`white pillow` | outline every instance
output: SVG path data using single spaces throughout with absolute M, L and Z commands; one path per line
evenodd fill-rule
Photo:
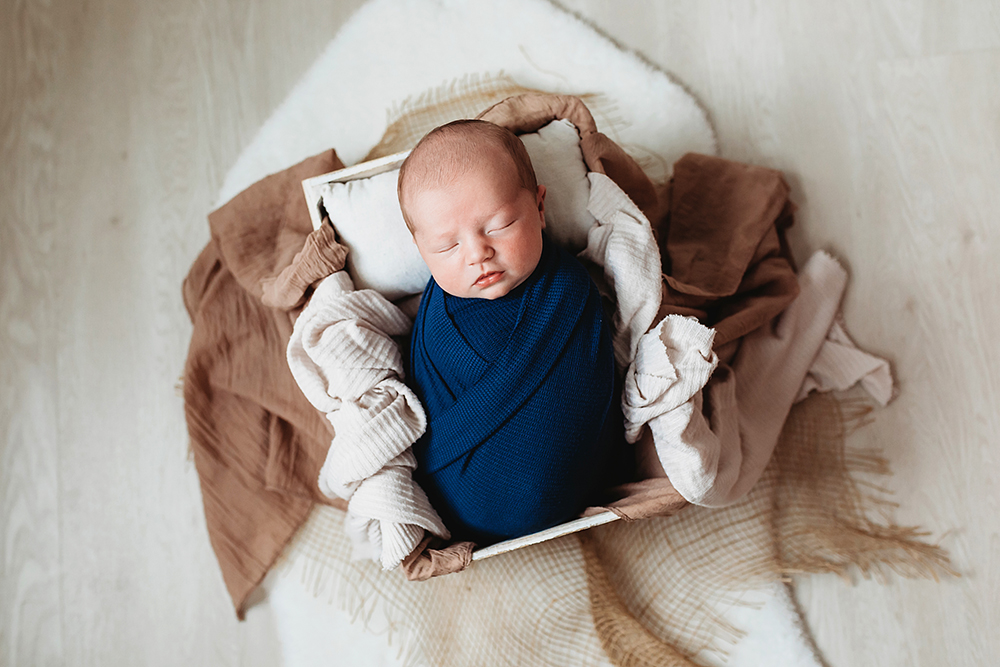
M 580 138 L 574 125 L 567 120 L 556 120 L 541 128 L 535 133 L 520 135 L 532 162 L 538 183 L 547 188 L 545 204 L 546 230 L 550 237 L 575 255 L 586 247 L 588 232 L 597 221 L 587 210 L 590 192 L 588 172 L 579 144 Z
M 348 247 L 346 268 L 357 289 L 375 289 L 392 301 L 408 295 L 422 292 L 431 275 L 420 255 L 403 220 L 397 197 L 398 168 L 372 177 L 340 183 L 332 183 L 323 187 L 323 204 L 341 242 Z
M 368 178 L 329 184 L 322 187 L 323 205 L 342 242 L 348 247 L 347 269 L 357 289 L 375 289 L 391 300 L 422 292 L 431 275 L 419 254 L 403 221 L 396 190 L 398 173 L 397 169 Z M 569 121 L 559 120 L 546 125 L 537 132 L 521 136 L 535 170 L 538 183 L 546 186 L 546 230 L 552 239 L 575 254 L 586 246 L 588 231 L 596 221 L 587 210 L 589 183 L 576 129 Z

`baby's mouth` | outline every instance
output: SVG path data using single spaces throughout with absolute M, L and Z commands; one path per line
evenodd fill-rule
M 492 271 L 483 274 L 478 278 L 474 284 L 477 287 L 484 288 L 494 284 L 499 281 L 503 274 L 503 271 Z

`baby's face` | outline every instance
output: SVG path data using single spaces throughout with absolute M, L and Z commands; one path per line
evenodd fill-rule
M 538 186 L 536 193 L 522 188 L 512 165 L 499 166 L 494 161 L 471 170 L 441 187 L 415 187 L 407 196 L 407 213 L 413 229 L 414 242 L 438 285 L 446 292 L 456 297 L 495 299 L 505 295 L 529 277 L 539 262 L 542 251 L 542 230 L 544 226 L 544 186 Z

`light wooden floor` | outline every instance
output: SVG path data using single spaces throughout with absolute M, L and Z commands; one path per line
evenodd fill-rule
M 0 0 L 0 480 L 0 665 L 275 665 L 280 657 L 268 606 L 255 607 L 246 623 L 235 622 L 205 533 L 196 474 L 188 458 L 181 400 L 174 391 L 191 330 L 180 300 L 180 281 L 208 235 L 205 219 L 224 174 L 244 145 L 360 2 L 288 1 L 54 2 Z M 926 526 L 948 548 L 965 577 L 940 583 L 892 579 L 888 585 L 816 577 L 799 583 L 799 596 L 830 665 L 990 665 L 1000 656 L 1000 267 L 1000 4 L 993 0 L 846 0 L 836 3 L 813 0 L 565 0 L 607 34 L 677 76 L 709 109 L 725 156 L 784 169 L 800 207 L 793 243 L 800 252 L 827 247 L 851 267 L 846 319 L 862 346 L 893 359 L 902 394 L 856 440 L 883 447 L 893 461 L 900 520 Z

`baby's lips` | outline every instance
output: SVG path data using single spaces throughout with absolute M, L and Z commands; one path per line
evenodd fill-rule
M 475 281 L 474 286 L 481 287 L 487 287 L 497 282 L 502 277 L 503 271 L 490 271 L 485 273 L 484 273 Z

